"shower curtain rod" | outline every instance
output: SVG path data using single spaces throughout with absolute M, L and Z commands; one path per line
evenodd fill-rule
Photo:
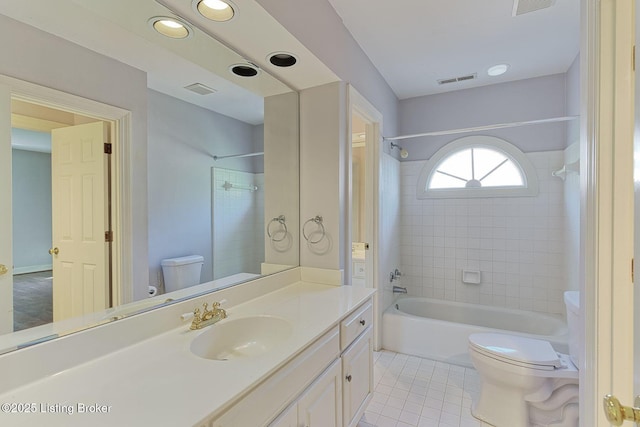
M 580 116 L 565 116 L 563 117 L 559 117 L 544 119 L 497 124 L 474 127 L 440 131 L 429 132 L 392 137 L 385 137 L 382 139 L 389 141 L 393 141 L 412 138 L 428 136 L 439 136 L 480 131 L 516 127 L 539 124 L 558 122 L 574 120 Z
M 227 158 L 235 158 L 250 157 L 264 155 L 264 152 L 253 152 L 255 153 L 238 154 L 234 155 L 218 156 L 214 155 L 213 158 L 215 161 Z

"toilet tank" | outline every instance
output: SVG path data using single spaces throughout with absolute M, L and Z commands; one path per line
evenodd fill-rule
M 580 313 L 580 295 L 579 291 L 566 291 L 564 294 L 564 301 L 566 306 L 567 316 L 567 321 L 569 332 L 569 353 L 571 360 L 577 368 L 580 368 L 579 361 L 579 356 L 581 349 L 581 340 L 583 336 L 582 330 L 583 326 Z
M 165 288 L 165 292 L 169 292 L 200 284 L 201 271 L 204 259 L 202 256 L 196 255 L 161 260 Z

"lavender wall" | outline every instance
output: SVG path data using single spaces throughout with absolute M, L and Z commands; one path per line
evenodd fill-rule
M 147 298 L 148 280 L 147 255 L 148 251 L 147 216 L 147 86 L 146 73 L 117 61 L 4 16 L 0 16 L 0 39 L 5 40 L 20 40 L 19 46 L 15 43 L 0 43 L 0 74 L 9 76 L 132 111 L 132 125 L 131 146 L 124 147 L 131 162 L 134 166 L 131 171 L 130 201 L 125 208 L 130 210 L 132 225 L 130 236 L 133 256 L 133 269 L 132 273 L 134 299 Z
M 255 127 L 262 130 L 262 126 L 253 126 L 151 90 L 149 90 L 149 186 L 148 190 L 149 210 L 149 266 L 150 284 L 162 286 L 160 263 L 162 259 L 191 255 L 202 255 L 205 259 L 201 278 L 202 282 L 213 280 L 211 180 L 211 168 L 215 166 L 253 173 L 254 158 L 225 159 L 214 163 L 213 156 L 251 152 L 256 145 L 257 133 Z
M 456 129 L 495 124 L 551 118 L 565 115 L 565 74 L 547 76 L 457 91 L 402 100 L 399 105 L 399 134 L 404 135 L 435 131 Z M 495 136 L 508 140 L 525 152 L 547 151 L 565 148 L 565 123 L 560 123 L 487 131 L 481 134 Z M 401 145 L 408 150 L 410 154 L 407 160 L 428 159 L 442 146 L 453 139 L 470 134 L 417 138 L 400 141 Z

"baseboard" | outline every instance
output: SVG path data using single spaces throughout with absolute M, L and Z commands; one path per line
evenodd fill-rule
M 45 271 L 52 270 L 52 264 L 47 264 L 49 265 L 37 265 L 21 267 L 15 267 L 13 271 L 13 275 L 32 273 Z

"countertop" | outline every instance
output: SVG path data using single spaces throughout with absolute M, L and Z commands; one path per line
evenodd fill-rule
M 50 426 L 188 426 L 195 425 L 214 414 L 220 414 L 235 402 L 248 389 L 260 383 L 336 324 L 348 313 L 372 295 L 374 290 L 347 286 L 331 286 L 302 282 L 298 282 L 278 290 L 227 309 L 228 319 L 257 315 L 271 315 L 289 320 L 293 328 L 291 336 L 276 348 L 262 355 L 250 358 L 219 361 L 204 359 L 192 354 L 189 348 L 192 340 L 212 326 L 198 331 L 190 331 L 188 322 L 180 327 L 11 391 L 0 396 L 0 425 L 21 426 L 45 425 Z M 23 413 L 11 413 L 6 410 L 18 410 Z

